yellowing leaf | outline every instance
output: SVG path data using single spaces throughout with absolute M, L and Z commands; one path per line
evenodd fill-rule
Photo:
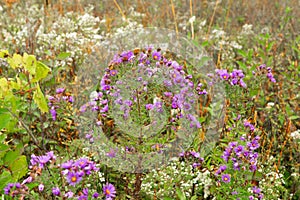
M 33 95 L 33 99 L 35 103 L 36 103 L 38 107 L 41 111 L 43 113 L 48 112 L 48 107 L 45 97 L 41 91 L 40 86 L 39 88 L 39 84 L 37 84 L 37 88 L 34 93 Z
M 31 81 L 36 82 L 37 82 L 46 77 L 47 77 L 48 74 L 51 69 L 48 67 L 43 63 L 38 61 L 36 64 L 36 73 L 34 79 Z
M 22 56 L 18 54 L 14 54 L 12 58 L 10 57 L 7 58 L 7 61 L 10 66 L 14 69 L 18 67 L 22 67 Z
M 9 88 L 8 87 L 7 79 L 5 78 L 1 78 L 0 81 L 0 86 L 1 84 L 0 91 L 0 98 L 4 96 L 5 96 L 8 91 Z
M 0 58 L 4 58 L 6 55 L 10 55 L 9 54 L 8 50 L 1 50 L 0 53 Z
M 11 170 L 13 179 L 18 180 L 24 176 L 25 175 L 26 175 L 28 167 L 27 165 L 26 156 L 22 155 L 18 157 L 17 157 L 15 161 L 9 166 L 10 170 Z
M 35 75 L 36 71 L 36 64 L 37 62 L 35 56 L 31 55 L 29 55 L 25 53 L 23 57 L 23 59 L 25 66 L 24 66 L 27 71 L 30 71 L 28 72 L 32 75 Z

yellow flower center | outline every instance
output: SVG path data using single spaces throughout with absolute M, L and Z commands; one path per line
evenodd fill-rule
M 224 181 L 227 181 L 229 179 L 226 177 L 224 177 Z
M 106 189 L 106 191 L 105 191 L 107 195 L 111 194 L 110 190 Z
M 72 182 L 76 182 L 77 181 L 77 177 L 75 176 L 74 175 L 71 179 Z
M 153 58 L 156 60 L 157 58 L 158 60 L 158 56 L 155 55 Z
M 227 79 L 227 75 L 223 75 L 223 78 L 226 79 Z

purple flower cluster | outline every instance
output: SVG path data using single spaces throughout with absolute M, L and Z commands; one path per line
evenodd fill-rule
M 254 138 L 245 145 L 246 146 L 237 143 L 239 142 L 230 142 L 225 150 L 222 156 L 221 157 L 227 164 L 230 160 L 231 161 L 233 170 L 239 170 L 237 171 L 244 170 L 248 170 L 252 172 L 256 171 L 257 169 L 257 163 L 258 153 L 253 151 L 260 147 L 259 141 L 260 137 L 258 135 Z M 216 175 L 218 175 L 222 172 L 223 172 L 220 168 L 216 173 Z M 244 138 L 242 138 L 243 142 Z
M 43 169 L 46 165 L 46 164 L 55 162 L 56 158 L 56 157 L 52 151 L 51 151 L 41 156 L 31 155 L 30 166 L 29 164 L 29 169 L 31 169 L 30 175 L 21 183 L 9 183 L 4 189 L 4 194 L 9 195 L 12 197 L 17 197 L 15 196 L 20 195 L 22 199 L 27 193 L 28 195 L 28 187 L 25 185 L 34 181 L 37 176 L 41 175 Z M 42 191 L 43 189 L 43 185 L 40 185 L 38 190 Z
M 26 185 L 18 183 L 9 183 L 4 189 L 4 194 L 7 195 L 12 196 L 10 197 L 15 197 L 19 195 L 20 195 L 24 196 L 28 191 L 28 187 Z
M 230 73 L 225 69 L 216 69 L 216 74 L 218 75 L 220 79 L 228 82 L 232 85 L 238 85 L 244 88 L 248 87 L 247 86 L 243 80 L 243 79 L 245 76 L 242 70 L 235 69 Z
M 276 80 L 273 75 L 272 70 L 270 67 L 266 67 L 266 66 L 267 65 L 263 64 L 257 67 L 257 71 L 261 72 L 262 73 L 266 73 L 267 78 L 272 82 L 274 82 L 275 84 Z M 251 73 L 255 74 L 257 73 L 253 72 Z
M 50 113 L 52 117 L 52 120 L 55 121 L 57 120 L 57 109 L 61 106 L 59 106 L 62 102 L 67 103 L 73 103 L 74 101 L 73 96 L 72 96 L 66 92 L 64 88 L 57 88 L 56 90 L 56 94 L 53 96 L 48 96 L 48 100 L 49 100 L 48 106 L 50 109 Z
M 255 126 L 248 121 L 249 120 L 244 120 L 244 125 L 245 127 L 250 129 L 251 133 L 252 132 L 255 130 Z
M 101 120 L 105 120 L 111 105 L 118 106 L 125 120 L 129 117 L 131 112 L 135 110 L 134 107 L 141 96 L 145 97 L 149 94 L 148 91 L 152 77 L 163 72 L 164 75 L 163 86 L 165 90 L 162 97 L 158 98 L 154 101 L 153 98 L 146 98 L 149 100 L 142 100 L 145 104 L 143 112 L 155 111 L 161 113 L 167 105 L 166 109 L 173 110 L 169 121 L 175 124 L 179 119 L 184 118 L 190 121 L 190 127 L 200 128 L 201 125 L 196 116 L 189 114 L 182 114 L 195 109 L 192 106 L 198 97 L 194 93 L 195 89 L 198 95 L 208 94 L 204 87 L 200 82 L 196 87 L 192 79 L 193 77 L 184 70 L 184 67 L 177 62 L 166 57 L 165 56 L 160 49 L 155 51 L 150 47 L 146 49 L 136 49 L 132 51 L 125 51 L 119 54 L 116 54 L 106 69 L 104 74 L 100 81 L 100 92 L 88 103 L 79 108 L 81 112 L 85 112 L 88 107 L 100 114 Z M 136 80 L 136 83 L 139 89 L 131 89 L 132 85 L 126 83 L 126 78 L 123 82 L 121 79 L 123 73 L 129 70 L 134 70 L 140 75 L 136 77 L 132 77 L 132 80 Z M 123 93 L 124 89 L 128 89 L 133 92 L 125 97 L 124 97 Z M 177 89 L 174 93 L 174 88 L 179 88 Z
M 217 182 L 231 183 L 231 177 L 237 177 L 234 175 L 232 175 L 232 172 L 238 173 L 249 172 L 255 172 L 257 169 L 257 165 L 258 153 L 253 151 L 259 148 L 259 141 L 260 137 L 257 136 L 252 139 L 247 140 L 243 137 L 240 138 L 241 142 L 233 141 L 235 142 L 230 142 L 223 153 L 221 157 L 225 162 L 227 164 L 221 166 L 216 170 L 215 175 L 217 177 L 221 177 L 221 182 L 220 180 Z M 263 196 L 262 191 L 258 187 L 254 186 L 253 191 L 249 199 L 256 197 L 262 200 Z M 235 195 L 243 195 L 245 194 L 240 194 L 236 191 L 234 191 L 230 194 Z M 234 180 L 237 181 L 239 180 Z M 241 198 L 236 198 L 239 199 Z
M 61 168 L 63 169 L 62 174 L 66 176 L 66 179 L 69 184 L 69 185 L 74 186 L 80 182 L 84 176 L 90 175 L 94 170 L 95 172 L 99 170 L 94 162 L 90 161 L 86 158 L 81 158 L 75 161 L 71 160 L 70 160 L 64 163 L 62 163 Z
M 30 164 L 29 168 L 31 169 L 35 166 L 37 166 L 42 169 L 43 169 L 46 164 L 49 163 L 50 163 L 56 160 L 56 156 L 54 155 L 53 151 L 51 151 L 47 153 L 46 154 L 41 156 L 37 156 L 33 154 L 31 156 Z
M 180 153 L 179 156 L 182 160 L 187 161 L 193 163 L 192 166 L 193 168 L 197 168 L 201 166 L 204 161 L 204 158 L 200 157 L 200 153 L 195 151 L 190 151 L 184 152 L 184 151 Z

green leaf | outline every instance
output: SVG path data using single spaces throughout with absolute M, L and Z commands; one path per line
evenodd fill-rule
M 63 60 L 67 58 L 72 54 L 67 52 L 63 52 L 59 54 L 58 53 L 57 59 L 59 60 Z
M 190 200 L 197 200 L 198 197 L 195 195 L 196 196 L 192 196 Z
M 9 150 L 9 146 L 5 145 L 7 144 L 1 144 L 0 142 L 0 159 L 2 159 L 5 155 L 8 150 Z
M 183 192 L 179 189 L 176 190 L 177 196 L 178 196 L 180 200 L 186 200 L 186 197 Z
M 16 151 L 11 151 L 7 152 L 4 158 L 4 163 L 7 167 L 8 166 L 15 162 L 15 161 L 20 155 L 20 151 L 18 150 L 14 150 Z
M 25 175 L 26 175 L 28 167 L 27 164 L 26 156 L 22 155 L 23 156 L 19 156 L 9 167 L 12 172 L 12 174 L 13 178 L 17 181 Z
M 40 86 L 39 88 L 39 84 L 37 84 L 37 88 L 34 93 L 33 95 L 33 99 L 35 103 L 36 103 L 38 107 L 41 111 L 43 113 L 47 113 L 48 111 L 48 107 L 45 97 L 41 91 Z
M 291 116 L 290 115 L 289 120 L 293 120 L 298 119 L 300 118 L 300 116 L 293 115 L 295 116 Z
M 4 169 L 2 173 L 0 175 L 0 188 L 1 192 L 2 192 L 4 188 L 8 183 L 13 182 L 12 177 L 10 173 L 7 169 Z
M 41 62 L 38 61 L 36 65 L 36 71 L 35 78 L 31 81 L 36 82 L 37 82 L 46 77 L 47 77 L 48 74 L 51 69 Z
M 30 71 L 28 72 L 32 75 L 35 75 L 36 73 L 36 64 L 37 62 L 35 56 L 31 55 L 29 55 L 25 53 L 23 59 L 23 60 L 25 64 L 25 66 L 24 66 L 27 71 Z
M 1 114 L 0 115 L 0 130 L 2 130 L 3 128 L 7 128 L 6 127 L 9 122 L 11 118 L 11 115 L 8 113 L 3 113 Z

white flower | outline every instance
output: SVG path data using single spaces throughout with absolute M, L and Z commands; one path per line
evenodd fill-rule
M 299 139 L 300 139 L 300 129 L 297 130 L 291 133 L 291 136 L 294 140 Z
M 193 16 L 189 19 L 189 23 L 191 23 L 191 24 L 195 21 L 196 17 L 194 16 Z

